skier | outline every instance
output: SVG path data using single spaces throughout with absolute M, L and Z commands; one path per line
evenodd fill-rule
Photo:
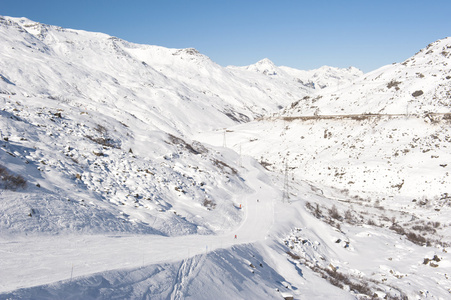
M 237 239 L 237 235 L 235 234 L 234 238 Z

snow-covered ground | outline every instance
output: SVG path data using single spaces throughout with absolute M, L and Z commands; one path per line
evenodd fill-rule
M 71 274 L 67 272 L 67 266 L 74 266 L 77 276 L 87 275 L 111 269 L 130 268 L 164 262 L 178 261 L 199 254 L 221 248 L 227 248 L 233 245 L 265 240 L 269 230 L 274 222 L 274 199 L 280 198 L 268 177 L 262 174 L 261 168 L 254 160 L 247 158 L 243 167 L 242 178 L 252 192 L 242 196 L 235 209 L 241 211 L 243 216 L 242 222 L 232 230 L 226 233 L 217 235 L 187 235 L 175 237 L 167 237 L 159 235 L 127 235 L 123 234 L 99 235 L 75 235 L 71 234 L 47 235 L 9 236 L 2 240 L 3 251 L 0 260 L 2 267 L 2 275 L 0 279 L 2 291 L 14 289 L 20 287 L 28 287 L 68 279 Z M 17 265 L 22 267 L 17 271 Z
M 437 41 L 406 62 L 385 67 L 365 75 L 355 68 L 339 69 L 328 67 L 307 71 L 275 66 L 268 58 L 248 67 L 221 67 L 194 49 L 174 49 L 130 43 L 107 35 L 44 25 L 22 18 L 0 17 L 0 262 L 0 299 L 188 299 L 351 299 L 376 297 L 390 299 L 448 299 L 451 292 L 449 245 L 451 241 L 450 223 L 449 134 L 450 92 L 449 39 Z

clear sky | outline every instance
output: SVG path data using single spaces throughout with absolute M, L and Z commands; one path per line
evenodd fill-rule
M 329 1 L 319 0 L 304 1 L 286 0 L 131 0 L 126 1 L 110 0 L 41 0 L 0 0 L 0 15 L 28 18 L 43 23 L 69 28 L 101 32 L 137 43 L 156 45 L 172 48 L 195 48 L 221 65 L 249 65 L 267 57 L 277 65 L 283 65 L 301 69 L 313 69 L 325 65 L 340 67 L 354 66 L 366 72 L 394 62 L 401 62 L 432 42 L 451 35 L 451 0 L 340 0 Z

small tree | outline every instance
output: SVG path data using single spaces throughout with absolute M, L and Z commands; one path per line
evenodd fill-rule
M 341 220 L 342 218 L 337 209 L 335 205 L 334 204 L 330 210 L 329 209 L 329 214 L 331 218 L 338 220 Z

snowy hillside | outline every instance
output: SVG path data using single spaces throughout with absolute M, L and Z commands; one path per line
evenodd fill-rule
M 68 29 L 37 23 L 24 18 L 0 17 L 1 48 L 0 90 L 3 95 L 14 94 L 29 97 L 35 97 L 63 102 L 86 109 L 108 109 L 113 114 L 119 111 L 126 111 L 129 117 L 137 118 L 156 128 L 173 133 L 186 134 L 214 128 L 229 126 L 237 122 L 247 121 L 266 112 L 270 112 L 311 93 L 311 88 L 295 80 L 275 80 L 263 75 L 250 77 L 221 67 L 194 49 L 170 49 L 154 46 L 133 44 L 108 35 Z M 210 117 L 198 119 L 199 115 Z
M 0 299 L 137 299 L 368 299 L 377 297 L 389 299 L 445 299 L 451 290 L 449 279 L 451 228 L 447 217 L 450 209 L 449 148 L 449 39 L 439 41 L 402 64 L 388 66 L 362 76 L 360 70 L 325 67 L 308 72 L 277 66 L 267 59 L 246 67 L 221 67 L 194 49 L 174 49 L 130 43 L 107 35 L 40 24 L 24 18 L 0 17 L 0 271 Z
M 5 208 L 8 216 L 1 222 L 3 227 L 20 231 L 49 231 L 70 230 L 94 232 L 98 230 L 117 231 L 159 232 L 165 234 L 204 233 L 227 229 L 229 225 L 220 226 L 226 217 L 233 225 L 240 220 L 239 213 L 230 206 L 246 188 L 237 172 L 237 153 L 228 154 L 233 160 L 188 138 L 195 132 L 225 127 L 251 119 L 311 92 L 309 88 L 293 80 L 283 84 L 262 74 L 256 74 L 251 77 L 221 67 L 193 49 L 170 49 L 154 46 L 132 44 L 104 34 L 67 29 L 38 23 L 22 18 L 1 17 L 0 22 L 1 46 L 0 85 L 2 109 L 2 163 L 9 170 L 23 175 L 30 186 L 40 185 L 42 189 L 30 187 L 30 194 L 17 200 L 11 198 L 11 203 Z M 25 218 L 17 223 L 13 202 L 28 214 L 41 216 L 36 219 Z M 219 215 L 207 221 L 202 219 L 205 208 Z M 212 209 L 227 199 L 226 212 Z M 55 203 L 60 203 L 62 211 L 57 216 L 51 212 Z M 80 211 L 79 203 L 84 206 L 90 203 L 93 212 Z M 173 202 L 181 198 L 188 201 L 181 209 Z M 112 224 L 105 226 L 99 219 L 109 219 Z M 104 209 L 109 213 L 108 217 L 98 214 Z M 63 220 L 54 223 L 48 216 Z M 71 219 L 71 215 L 80 216 L 76 221 Z M 162 217 L 160 212 L 172 212 Z M 44 197 L 47 201 L 35 200 Z M 137 225 L 130 227 L 129 221 Z
M 446 38 L 432 43 L 404 62 L 386 66 L 366 74 L 357 79 L 350 84 L 342 86 L 334 90 L 330 90 L 315 97 L 306 97 L 294 103 L 283 114 L 287 116 L 318 115 L 367 114 L 404 114 L 408 115 L 415 114 L 423 115 L 429 113 L 450 113 L 451 101 L 450 87 L 451 81 L 451 67 L 449 63 L 451 56 L 451 38 Z
M 184 140 L 164 132 L 149 130 L 147 124 L 131 119 L 128 124 L 122 123 L 101 112 L 79 110 L 62 103 L 42 102 L 37 99 L 24 98 L 14 95 L 14 103 L 9 98 L 2 100 L 2 136 L 0 156 L 3 165 L 14 173 L 22 174 L 28 184 L 27 192 L 16 199 L 7 194 L 15 192 L 5 191 L 2 209 L 6 217 L 2 218 L 0 227 L 10 232 L 37 231 L 58 232 L 68 230 L 95 232 L 112 231 L 160 232 L 164 234 L 205 233 L 218 229 L 225 219 L 231 219 L 232 224 L 239 221 L 238 211 L 232 205 L 237 195 L 247 191 L 236 170 L 236 165 L 221 154 L 198 143 Z M 212 220 L 201 219 L 203 214 L 219 214 Z
M 244 189 L 236 174 L 236 166 L 202 145 L 183 137 L 197 131 L 223 127 L 252 119 L 267 110 L 272 110 L 310 91 L 302 85 L 294 81 L 280 90 L 277 83 L 263 75 L 250 79 L 236 76 L 193 49 L 168 49 L 160 47 L 134 44 L 103 34 L 72 30 L 38 23 L 25 19 L 4 17 L 0 19 L 2 41 L 1 45 L 0 84 L 2 108 L 3 165 L 14 171 L 26 171 L 27 181 L 40 186 L 69 200 L 94 197 L 99 200 L 113 203 L 115 207 L 111 212 L 119 223 L 108 227 L 109 231 L 124 230 L 123 219 L 135 221 L 146 231 L 150 222 L 152 228 L 168 234 L 174 228 L 163 221 L 155 221 L 155 212 L 174 210 L 172 200 L 180 198 L 196 199 L 189 209 L 197 205 L 201 210 L 217 204 L 211 193 L 215 192 L 222 200 L 235 198 L 217 186 L 229 181 L 239 189 Z M 175 214 L 167 218 L 188 227 L 178 232 L 208 232 L 218 225 L 196 228 L 198 222 L 191 219 L 200 214 L 195 210 L 180 218 Z M 27 225 L 27 230 L 48 231 L 58 224 L 62 228 L 76 226 L 49 222 L 50 226 Z M 76 229 L 92 231 L 92 219 L 83 215 Z M 48 209 L 27 200 L 22 209 L 45 213 Z M 22 226 L 11 216 L 4 224 L 9 227 Z M 145 212 L 129 212 L 128 204 L 133 208 L 145 208 Z M 221 176 L 211 182 L 210 170 Z M 75 205 L 65 213 L 71 214 L 79 208 Z M 222 223 L 223 213 L 212 222 Z M 233 210 L 231 219 L 240 220 Z M 25 161 L 29 166 L 21 166 Z
M 449 149 L 450 138 L 449 125 L 451 117 L 451 68 L 448 64 L 451 56 L 446 50 L 451 48 L 451 38 L 435 42 L 402 64 L 383 67 L 364 76 L 338 90 L 327 90 L 312 97 L 307 96 L 289 105 L 280 112 L 256 122 L 241 125 L 230 129 L 229 140 L 236 151 L 241 144 L 242 150 L 265 162 L 271 170 L 284 170 L 286 161 L 292 170 L 304 179 L 360 194 L 369 192 L 383 195 L 392 194 L 416 198 L 426 197 L 435 198 L 435 204 L 441 206 L 449 193 L 450 181 L 448 172 L 450 156 Z
M 286 201 L 307 200 L 313 191 L 319 197 L 304 203 L 315 219 L 321 220 L 347 236 L 330 238 L 347 249 L 355 241 L 369 248 L 364 260 L 376 261 L 374 265 L 366 263 L 354 265 L 356 261 L 333 251 L 333 243 L 326 246 L 320 254 L 308 238 L 313 230 L 315 238 L 324 236 L 326 231 L 314 230 L 320 225 L 310 220 L 300 223 L 308 225 L 299 232 L 295 229 L 286 242 L 292 250 L 292 256 L 332 281 L 343 284 L 343 279 L 334 278 L 330 272 L 338 268 L 360 278 L 373 274 L 368 280 L 382 276 L 384 282 L 390 282 L 390 277 L 395 276 L 392 285 L 405 292 L 410 289 L 402 284 L 400 279 L 408 276 L 413 280 L 412 270 L 417 270 L 420 258 L 409 261 L 405 256 L 422 253 L 417 247 L 411 248 L 408 242 L 394 242 L 400 238 L 418 245 L 430 245 L 428 257 L 423 264 L 439 268 L 430 278 L 445 288 L 440 292 L 431 293 L 429 289 L 436 283 L 425 281 L 409 281 L 408 285 L 417 286 L 424 291 L 407 293 L 413 299 L 427 297 L 447 299 L 450 285 L 447 274 L 448 269 L 437 264 L 451 242 L 449 215 L 451 208 L 450 145 L 451 95 L 450 56 L 447 49 L 451 49 L 451 38 L 433 43 L 405 62 L 376 70 L 339 89 L 326 89 L 312 97 L 307 96 L 286 107 L 283 111 L 253 122 L 232 127 L 227 129 L 227 146 L 257 158 L 268 170 L 281 174 Z M 223 137 L 220 132 L 203 133 L 197 138 L 220 146 Z M 392 242 L 397 250 L 389 260 L 382 263 L 377 260 L 391 251 Z M 400 273 L 393 261 L 402 261 L 406 269 Z M 298 185 L 307 182 L 311 185 L 311 190 L 299 189 Z M 366 236 L 371 236 L 370 240 L 360 240 Z M 440 276 L 447 278 L 442 283 Z M 437 255 L 436 261 L 431 260 Z

